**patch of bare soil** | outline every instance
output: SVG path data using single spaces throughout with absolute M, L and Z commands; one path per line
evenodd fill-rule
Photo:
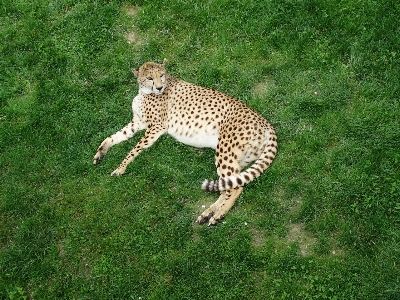
M 121 9 L 123 13 L 125 13 L 131 20 L 131 27 L 129 31 L 124 34 L 126 41 L 130 44 L 135 47 L 139 46 L 144 42 L 142 38 L 140 36 L 133 22 L 133 21 L 137 14 L 139 10 L 139 6 L 123 5 Z
M 274 88 L 276 87 L 276 85 L 273 79 L 269 78 L 267 78 L 263 81 L 258 83 L 254 86 L 252 90 L 253 94 L 259 96 L 267 94 Z
M 289 243 L 293 243 L 294 242 L 299 244 L 300 252 L 301 255 L 306 256 L 312 254 L 312 246 L 317 242 L 317 238 L 313 237 L 311 233 L 306 231 L 303 224 L 301 223 L 294 223 L 296 224 L 292 224 L 288 225 L 289 232 L 288 233 L 286 237 L 286 241 Z

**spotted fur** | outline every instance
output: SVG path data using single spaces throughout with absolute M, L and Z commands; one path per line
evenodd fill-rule
M 244 185 L 258 177 L 270 166 L 277 153 L 277 138 L 273 127 L 263 117 L 243 103 L 218 91 L 194 85 L 173 77 L 166 73 L 165 61 L 160 64 L 149 62 L 144 64 L 138 69 L 132 69 L 138 81 L 139 87 L 139 92 L 132 102 L 133 119 L 130 123 L 118 132 L 105 139 L 99 147 L 94 159 L 94 164 L 98 164 L 112 146 L 130 138 L 139 130 L 146 129 L 145 134 L 120 165 L 111 175 L 124 175 L 127 166 L 142 150 L 150 146 L 162 135 L 167 133 L 182 143 L 197 147 L 210 147 L 215 149 L 216 164 L 219 180 L 205 180 L 201 187 L 207 191 L 220 191 L 220 198 L 198 217 L 197 222 L 202 223 L 209 221 L 209 225 L 214 225 L 225 216 L 241 193 Z M 242 171 L 246 167 L 253 162 L 250 166 Z

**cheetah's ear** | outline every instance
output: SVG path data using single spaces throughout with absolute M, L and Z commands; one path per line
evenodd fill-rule
M 168 61 L 166 60 L 168 59 L 164 58 L 163 62 L 160 63 L 160 66 L 164 67 L 166 62 Z
M 137 78 L 139 73 L 139 69 L 132 68 L 131 70 L 135 77 Z

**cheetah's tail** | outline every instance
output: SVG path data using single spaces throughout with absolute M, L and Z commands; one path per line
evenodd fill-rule
M 243 186 L 258 177 L 270 166 L 276 155 L 278 146 L 277 145 L 277 140 L 275 132 L 273 128 L 271 128 L 268 133 L 268 137 L 264 143 L 264 150 L 258 159 L 248 168 L 244 171 L 238 174 L 216 180 L 205 180 L 202 185 L 202 189 L 211 192 L 227 190 L 235 188 L 241 186 Z

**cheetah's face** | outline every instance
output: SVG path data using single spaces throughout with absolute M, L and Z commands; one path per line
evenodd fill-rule
M 152 94 L 159 95 L 163 93 L 167 85 L 166 75 L 166 71 L 164 67 L 165 59 L 164 62 L 160 64 L 149 62 L 144 64 L 138 69 L 132 69 L 132 71 L 137 78 L 139 85 L 139 89 L 141 93 L 146 94 Z

